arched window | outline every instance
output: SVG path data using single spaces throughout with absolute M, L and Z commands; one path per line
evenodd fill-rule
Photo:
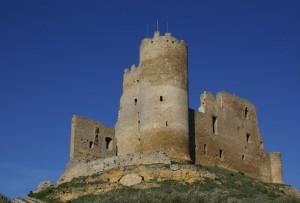
M 113 142 L 112 138 L 108 137 L 106 137 L 105 140 L 104 145 L 105 149 L 112 150 L 113 148 Z

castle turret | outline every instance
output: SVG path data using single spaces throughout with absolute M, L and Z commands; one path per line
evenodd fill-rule
M 159 32 L 155 32 L 154 38 L 147 38 L 143 40 L 140 46 L 140 63 L 138 68 L 134 67 L 130 70 L 125 70 L 123 88 L 123 94 L 121 98 L 118 122 L 116 125 L 116 135 L 118 143 L 118 154 L 123 154 L 136 152 L 159 151 L 167 152 L 172 159 L 183 161 L 190 161 L 189 150 L 188 104 L 187 47 L 184 41 L 180 41 L 173 37 L 168 32 L 164 36 L 160 36 Z
M 180 41 L 173 37 L 168 33 L 160 37 L 159 32 L 155 32 L 154 38 L 150 39 L 144 39 L 140 47 L 140 111 L 139 119 L 140 117 L 139 127 L 141 147 L 141 151 L 166 151 L 173 159 L 184 160 L 190 160 L 188 138 L 189 133 L 188 122 L 188 82 L 187 51 L 187 47 L 184 41 Z

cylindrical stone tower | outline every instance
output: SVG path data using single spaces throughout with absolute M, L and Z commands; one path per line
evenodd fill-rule
M 188 74 L 187 47 L 184 41 L 180 41 L 173 37 L 168 33 L 160 37 L 159 32 L 155 32 L 154 38 L 148 38 L 143 40 L 140 46 L 140 62 L 139 66 L 140 72 L 140 86 L 139 97 L 140 99 L 138 129 L 140 137 L 140 150 L 145 152 L 148 151 L 160 151 L 167 152 L 172 159 L 180 161 L 190 161 L 189 148 L 188 105 Z

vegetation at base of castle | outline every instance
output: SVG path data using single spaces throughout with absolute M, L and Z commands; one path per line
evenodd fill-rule
M 129 203 L 133 202 L 138 203 L 157 203 L 161 202 L 166 203 L 183 203 L 187 202 L 192 203 L 196 202 L 213 203 L 223 202 L 234 203 L 250 203 L 254 202 L 273 203 L 300 203 L 300 200 L 286 195 L 280 184 L 264 183 L 238 172 L 231 171 L 217 167 L 204 167 L 200 165 L 194 165 L 201 170 L 205 170 L 217 174 L 218 178 L 214 180 L 206 177 L 205 180 L 196 182 L 190 184 L 179 181 L 167 180 L 169 181 L 155 182 L 161 186 L 145 189 L 136 189 L 132 187 L 124 187 L 121 189 L 107 192 L 103 194 L 83 196 L 78 199 L 70 201 L 73 203 L 89 203 L 93 202 L 98 203 L 104 203 L 108 202 L 115 203 Z M 57 187 L 50 187 L 45 190 L 38 193 L 30 193 L 31 196 L 45 201 L 51 203 L 58 203 L 59 201 L 53 198 L 55 193 L 65 191 L 71 188 L 83 186 L 86 178 L 91 178 L 92 176 L 87 177 L 81 177 L 73 179 L 71 182 L 61 184 Z

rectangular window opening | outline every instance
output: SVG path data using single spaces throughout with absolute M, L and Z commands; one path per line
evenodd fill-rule
M 207 146 L 208 145 L 204 144 L 204 155 L 207 155 Z
M 248 111 L 249 111 L 247 107 L 246 107 L 244 111 L 244 118 L 248 118 Z
M 219 150 L 219 158 L 223 160 L 223 150 Z
M 250 134 L 248 132 L 246 135 L 246 139 L 247 143 L 251 143 Z
M 163 96 L 160 96 L 160 101 L 163 101 Z
M 135 98 L 134 100 L 135 106 L 137 103 L 137 98 Z
M 168 122 L 166 120 L 166 126 L 168 126 Z
M 89 143 L 89 148 L 93 148 L 93 142 L 91 140 Z
M 212 118 L 212 122 L 213 134 L 217 134 L 217 117 L 213 116 Z

